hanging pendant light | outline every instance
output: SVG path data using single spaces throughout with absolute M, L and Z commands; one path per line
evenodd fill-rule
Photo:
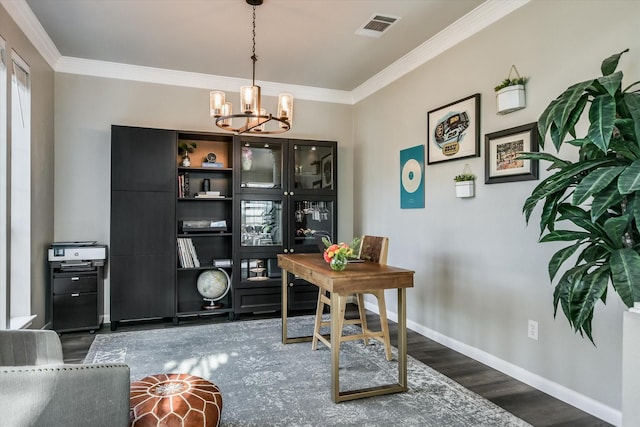
M 253 7 L 253 36 L 252 41 L 253 45 L 251 58 L 253 66 L 252 86 L 241 86 L 240 91 L 240 105 L 239 112 L 234 115 L 231 103 L 226 100 L 225 93 L 221 91 L 210 91 L 210 114 L 215 119 L 215 123 L 219 128 L 239 134 L 245 133 L 264 134 L 274 134 L 286 132 L 291 129 L 293 113 L 293 98 L 291 94 L 283 93 L 279 95 L 276 117 L 266 111 L 261 104 L 261 89 L 255 82 L 255 70 L 257 59 L 255 50 L 256 6 L 261 5 L 264 0 L 246 0 L 247 3 Z M 244 119 L 242 126 L 232 127 L 233 119 Z M 267 130 L 266 125 L 270 122 L 278 122 L 278 126 Z

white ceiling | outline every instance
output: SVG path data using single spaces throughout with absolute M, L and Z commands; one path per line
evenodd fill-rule
M 351 92 L 407 57 L 426 42 L 436 40 L 448 30 L 452 39 L 469 28 L 478 31 L 491 22 L 473 28 L 479 16 L 486 21 L 498 19 L 529 0 L 336 0 L 264 0 L 264 4 L 256 8 L 256 79 L 265 82 Z M 90 60 L 133 65 L 237 79 L 251 79 L 251 29 L 252 7 L 242 0 L 0 0 L 2 4 L 17 21 L 29 16 L 33 19 L 24 26 L 43 29 L 41 37 L 51 40 L 49 51 L 63 60 Z M 400 20 L 378 39 L 357 35 L 355 31 L 376 14 L 398 16 Z M 450 30 L 458 24 L 456 32 Z

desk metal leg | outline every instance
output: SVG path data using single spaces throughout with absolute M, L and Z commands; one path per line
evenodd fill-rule
M 330 295 L 331 308 L 330 306 L 331 324 L 331 331 L 330 335 L 331 349 L 331 372 L 332 394 L 333 399 L 336 403 L 341 401 L 340 397 L 339 382 L 339 363 L 340 341 L 340 337 L 343 333 L 340 329 L 340 297 L 336 292 L 331 292 Z
M 398 288 L 398 370 L 399 386 L 401 387 L 401 391 L 405 391 L 408 389 L 407 370 L 407 330 L 406 323 L 407 325 L 406 314 L 406 288 Z
M 339 402 L 374 396 L 403 392 L 407 391 L 407 354 L 406 321 L 406 288 L 398 288 L 398 382 L 395 384 L 389 384 L 373 387 L 339 392 L 339 346 L 340 342 L 339 338 L 341 332 L 338 328 L 339 310 L 339 296 L 332 293 L 331 298 L 331 309 L 332 323 L 331 328 L 332 374 L 332 394 L 334 402 L 339 403 Z
M 288 317 L 288 297 L 287 282 L 288 274 L 286 270 L 282 269 L 281 271 L 282 275 L 282 279 L 281 283 L 282 291 L 281 300 L 282 304 L 281 308 L 282 326 L 282 343 L 287 345 L 288 341 L 287 319 Z

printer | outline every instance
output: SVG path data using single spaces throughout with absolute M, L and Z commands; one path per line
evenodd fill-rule
M 78 270 L 84 267 L 91 269 L 94 267 L 103 266 L 107 257 L 107 249 L 106 245 L 100 245 L 95 241 L 78 241 L 74 242 L 55 242 L 51 244 L 48 253 L 48 261 L 54 263 L 63 270 L 70 269 Z

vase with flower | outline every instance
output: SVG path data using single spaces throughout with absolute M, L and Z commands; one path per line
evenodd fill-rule
M 326 248 L 323 254 L 324 259 L 330 266 L 333 271 L 343 271 L 346 267 L 349 259 L 355 257 L 355 250 L 359 243 L 359 239 L 354 239 L 351 246 L 345 243 L 332 244 L 327 237 L 322 239 Z

